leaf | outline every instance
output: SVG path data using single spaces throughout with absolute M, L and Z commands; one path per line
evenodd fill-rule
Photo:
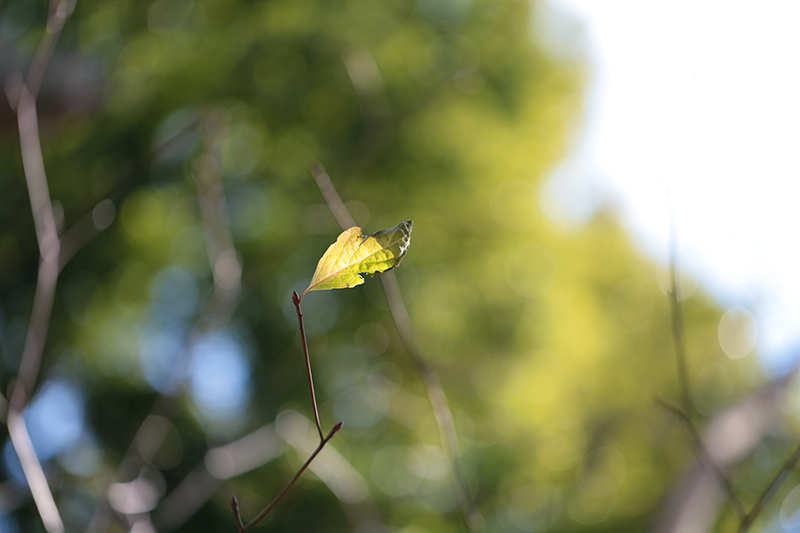
M 300 297 L 300 299 L 308 292 L 314 290 L 324 290 L 353 287 L 365 283 L 362 274 L 372 275 L 377 272 L 385 272 L 399 265 L 405 255 L 410 244 L 410 236 L 412 229 L 412 220 L 402 222 L 395 227 L 378 231 L 368 236 L 362 235 L 362 228 L 356 226 L 344 231 L 327 250 L 320 260 L 310 284 Z

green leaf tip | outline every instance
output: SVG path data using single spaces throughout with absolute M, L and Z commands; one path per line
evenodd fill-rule
M 412 220 L 406 220 L 394 227 L 378 231 L 368 236 L 362 235 L 362 228 L 355 226 L 342 232 L 321 258 L 309 286 L 301 295 L 300 300 L 308 291 L 356 287 L 364 282 L 363 274 L 373 275 L 377 272 L 385 272 L 399 265 L 408 250 L 412 228 Z

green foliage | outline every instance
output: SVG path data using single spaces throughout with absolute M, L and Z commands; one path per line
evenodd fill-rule
M 582 106 L 583 63 L 553 53 L 532 30 L 531 20 L 548 7 L 528 0 L 194 0 L 81 0 L 61 37 L 40 99 L 43 145 L 52 197 L 61 203 L 65 227 L 81 219 L 103 198 L 112 198 L 119 213 L 114 224 L 80 250 L 60 276 L 42 372 L 43 380 L 67 375 L 85 395 L 87 439 L 96 442 L 97 469 L 85 475 L 58 470 L 70 459 L 54 456 L 47 466 L 62 473 L 57 501 L 70 512 L 67 530 L 85 530 L 90 512 L 106 497 L 102 484 L 115 472 L 152 404 L 170 406 L 170 463 L 124 462 L 121 482 L 152 474 L 154 493 L 172 493 L 191 471 L 206 464 L 205 451 L 277 421 L 281 455 L 263 467 L 234 478 L 196 512 L 188 527 L 194 532 L 235 530 L 226 497 L 235 489 L 247 517 L 281 489 L 304 459 L 302 423 L 280 425 L 296 410 L 310 416 L 291 292 L 354 285 L 379 265 L 339 270 L 328 254 L 358 239 L 384 249 L 385 232 L 363 238 L 358 227 L 345 232 L 326 253 L 310 281 L 307 269 L 340 230 L 306 169 L 310 160 L 322 161 L 359 225 L 384 228 L 408 216 L 416 221 L 415 251 L 396 272 L 421 348 L 437 369 L 453 408 L 465 466 L 489 531 L 642 531 L 680 471 L 694 456 L 678 423 L 655 405 L 654 397 L 678 398 L 667 300 L 656 282 L 656 266 L 635 252 L 612 211 L 601 209 L 580 228 L 566 228 L 543 216 L 541 191 L 549 173 L 567 151 Z M 344 419 L 344 428 L 330 443 L 365 498 L 338 503 L 329 486 L 305 476 L 262 528 L 266 531 L 346 531 L 383 521 L 393 531 L 443 533 L 463 528 L 434 417 L 377 284 L 366 284 L 363 291 L 322 291 L 303 304 L 324 428 Z M 12 119 L 0 131 L 0 385 L 6 390 L 17 369 L 34 292 L 38 254 Z M 202 209 L 227 214 L 241 272 L 241 290 L 229 321 L 214 327 L 241 350 L 243 410 L 221 419 L 211 417 L 192 376 L 183 375 L 175 388 L 156 379 L 164 369 L 191 368 L 199 333 L 195 328 L 224 277 L 206 238 Z M 719 348 L 716 331 L 720 310 L 699 290 L 683 302 L 693 399 L 700 414 L 709 416 L 734 400 L 737 391 L 762 379 L 751 357 L 731 362 Z M 31 57 L 44 24 L 27 24 L 15 47 L 22 58 Z M 400 234 L 381 269 L 400 263 L 411 222 L 390 229 Z M 78 102 L 65 90 L 73 61 L 86 67 L 76 79 L 90 96 Z M 220 175 L 220 196 L 206 200 L 202 172 L 210 167 Z M 33 504 L 24 499 L 19 531 L 38 528 Z M 168 521 L 156 509 L 152 516 L 157 529 Z M 767 444 L 763 453 L 770 459 L 783 449 Z M 153 444 L 140 438 L 131 449 Z

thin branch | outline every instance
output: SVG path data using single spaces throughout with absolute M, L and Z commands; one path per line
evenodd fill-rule
M 231 497 L 231 505 L 237 525 L 238 529 L 240 533 L 245 531 L 245 526 L 242 519 L 240 511 L 239 506 L 238 500 L 235 495 Z
M 46 177 L 39 136 L 35 97 L 23 85 L 17 107 L 17 111 L 22 159 L 36 230 L 41 259 L 39 267 L 31 318 L 15 385 L 9 401 L 19 411 L 31 396 L 37 379 L 52 309 L 56 284 L 60 251 L 60 243 Z
M 36 106 L 36 97 L 57 37 L 72 9 L 66 0 L 53 0 L 50 4 L 51 15 L 25 80 L 20 83 L 15 94 L 9 98 L 12 107 L 17 113 L 21 157 L 30 200 L 40 255 L 40 261 L 31 317 L 17 375 L 9 399 L 7 422 L 11 442 L 17 454 L 43 524 L 49 533 L 63 533 L 64 526 L 21 413 L 33 393 L 38 377 L 52 310 L 59 269 L 60 241 L 52 202 L 50 197 L 41 147 Z
M 776 490 L 792 470 L 800 459 L 800 445 L 798 445 L 790 456 L 786 460 L 767 487 L 761 494 L 751 510 L 742 518 L 738 533 L 744 533 L 749 530 L 752 524 L 762 511 Z
M 245 436 L 221 446 L 210 449 L 196 467 L 184 477 L 181 481 L 159 504 L 158 508 L 151 512 L 156 530 L 163 533 L 167 533 L 178 529 L 210 499 L 216 494 L 223 482 L 266 464 L 284 453 L 284 449 L 274 429 L 274 424 L 268 424 Z
M 165 533 L 179 529 L 206 502 L 213 496 L 224 482 L 260 467 L 284 453 L 284 447 L 275 430 L 274 424 L 268 424 L 239 439 L 208 451 L 203 459 L 162 501 L 153 513 L 153 522 L 157 531 Z M 317 457 L 308 467 L 340 500 L 353 530 L 360 531 L 366 523 L 372 524 L 371 531 L 377 531 L 373 525 L 380 521 L 366 485 L 362 488 L 368 494 L 361 500 L 354 497 L 361 487 L 358 481 L 363 480 L 349 461 L 329 447 L 327 453 Z M 296 434 L 284 435 L 283 439 L 301 456 L 308 456 L 319 445 L 315 434 L 310 429 L 298 440 Z M 305 422 L 310 421 L 298 412 L 292 414 Z M 235 491 L 245 491 L 245 487 L 238 487 Z M 234 513 L 239 509 L 238 500 Z
M 457 481 L 457 487 L 461 490 L 462 512 L 468 526 L 471 530 L 483 529 L 483 519 L 469 488 L 458 444 L 454 421 L 448 402 L 438 375 L 429 362 L 423 357 L 415 338 L 411 321 L 403 301 L 395 273 L 391 271 L 382 275 L 381 279 L 393 319 L 412 361 L 426 388 L 440 434 L 440 440 L 451 460 Z
M 166 150 L 194 127 L 202 126 L 204 137 L 203 148 L 193 172 L 197 189 L 198 202 L 210 267 L 214 283 L 214 291 L 185 343 L 190 346 L 205 332 L 222 327 L 234 312 L 241 293 L 241 279 L 242 265 L 234 247 L 224 193 L 219 172 L 219 149 L 222 134 L 227 126 L 223 117 L 214 112 L 210 112 L 182 127 L 154 150 L 153 159 Z M 179 398 L 184 386 L 180 384 L 172 396 L 158 395 L 133 437 L 120 464 L 124 464 L 126 459 L 137 455 L 149 463 L 152 458 L 138 449 L 136 443 L 145 440 L 153 442 L 150 453 L 156 454 L 166 432 L 153 432 L 146 422 L 154 415 L 172 420 L 180 408 Z M 103 530 L 108 508 L 107 503 L 97 509 L 86 531 L 93 532 Z M 120 477 L 119 468 L 108 481 L 108 487 Z M 171 378 L 177 381 L 177 371 Z
M 31 491 L 33 498 L 46 529 L 50 533 L 64 533 L 64 527 L 41 465 L 38 459 L 23 417 L 17 410 L 13 408 L 8 411 L 8 429 L 10 438 L 19 458 L 22 469 Z
M 295 290 L 293 291 L 292 300 L 296 308 L 301 336 L 302 344 L 307 370 L 307 374 L 309 382 L 311 398 L 316 425 L 319 433 L 320 439 L 324 441 L 323 432 L 321 426 L 315 392 L 308 348 L 304 328 L 303 317 L 300 305 L 300 298 Z
M 184 141 L 190 134 L 195 133 L 199 125 L 206 116 L 200 112 L 193 112 L 185 122 L 179 127 L 171 131 L 164 137 L 157 139 L 150 148 L 148 156 L 149 163 L 159 162 L 169 157 L 180 143 Z
M 111 225 L 116 215 L 116 208 L 110 199 L 106 198 L 97 203 L 92 210 L 85 214 L 66 231 L 61 238 L 61 245 L 59 259 L 59 274 L 79 250 L 80 250 L 102 231 Z
M 9 403 L 7 399 L 0 393 L 0 422 L 7 423 L 7 419 L 9 407 Z M 2 501 L 2 497 L 0 497 L 0 501 Z
M 683 324 L 682 309 L 679 297 L 679 289 L 677 277 L 678 264 L 677 253 L 677 233 L 674 212 L 670 207 L 670 292 L 669 296 L 672 314 L 672 328 L 675 350 L 682 409 L 687 415 L 691 416 L 692 410 L 689 388 L 688 370 L 685 346 L 683 335 Z
M 413 327 L 394 272 L 390 271 L 382 274 L 381 279 L 393 319 L 409 356 L 426 389 L 438 427 L 442 446 L 452 463 L 457 489 L 460 495 L 462 515 L 469 529 L 478 530 L 483 528 L 484 520 L 471 493 L 463 467 L 452 413 L 438 375 L 433 367 L 424 356 L 417 343 Z M 309 168 L 329 208 L 343 230 L 357 224 L 344 204 L 329 176 L 319 162 L 313 162 Z
M 74 9 L 75 5 L 75 0 L 51 0 L 49 7 L 50 13 L 44 33 L 40 41 L 31 64 L 28 71 L 25 82 L 27 89 L 34 98 L 37 96 L 45 71 L 59 35 L 67 19 Z
M 327 205 L 340 226 L 344 230 L 357 225 L 354 219 L 340 197 L 328 174 L 320 163 L 315 161 L 310 164 L 309 168 Z
M 238 303 L 241 292 L 242 264 L 235 249 L 225 193 L 219 168 L 221 158 L 220 151 L 230 124 L 230 117 L 220 111 L 215 110 L 207 114 L 201 122 L 204 133 L 204 143 L 203 154 L 198 158 L 194 175 L 209 264 L 212 271 L 214 283 L 214 296 L 197 324 L 197 329 L 204 331 L 217 329 L 229 318 Z
M 677 234 L 674 210 L 670 204 L 670 300 L 672 312 L 672 329 L 675 348 L 682 408 L 678 408 L 660 400 L 658 402 L 677 415 L 684 423 L 691 435 L 702 463 L 717 479 L 727 496 L 728 500 L 740 521 L 739 533 L 746 533 L 759 515 L 777 488 L 800 459 L 800 446 L 790 455 L 767 487 L 760 495 L 750 512 L 745 512 L 744 507 L 729 478 L 723 469 L 716 463 L 705 445 L 691 418 L 692 407 L 689 390 L 688 368 L 683 335 L 683 320 L 679 294 L 677 256 Z
M 662 406 L 677 416 L 684 424 L 689 432 L 695 446 L 695 449 L 701 464 L 718 482 L 720 486 L 725 493 L 731 506 L 737 517 L 741 521 L 745 520 L 746 514 L 743 504 L 726 473 L 713 457 L 705 445 L 699 433 L 688 414 L 684 410 L 658 398 L 657 402 Z
M 250 529 L 263 519 L 282 499 L 294 485 L 299 478 L 328 442 L 343 426 L 343 422 L 339 422 L 333 428 L 326 437 L 323 437 L 316 449 L 298 471 L 292 479 L 267 507 L 260 512 L 250 523 L 245 526 L 243 525 L 236 498 L 232 496 L 231 503 L 240 533 L 244 533 Z

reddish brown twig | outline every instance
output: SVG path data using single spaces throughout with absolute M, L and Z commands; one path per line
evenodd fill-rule
M 245 526 L 242 521 L 238 506 L 238 502 L 234 495 L 231 500 L 231 504 L 239 529 L 239 533 L 244 533 L 254 526 L 266 516 L 281 500 L 292 487 L 328 442 L 343 426 L 343 422 L 339 421 L 333 428 L 326 437 L 322 438 L 319 444 L 315 450 L 298 471 L 292 479 L 267 507 L 266 507 L 249 523 Z
M 306 365 L 314 416 L 319 435 L 321 440 L 324 440 L 319 415 L 315 392 L 308 348 L 304 328 L 303 316 L 301 310 L 300 303 L 301 299 L 298 295 L 296 291 L 293 291 L 292 300 L 296 308 L 298 318 L 303 350 L 305 358 Z
M 320 442 L 316 449 L 291 480 L 271 503 L 256 516 L 250 523 L 245 526 L 242 521 L 237 500 L 234 495 L 231 500 L 231 504 L 240 533 L 245 532 L 265 517 L 280 501 L 296 482 L 327 443 L 343 426 L 343 422 L 337 423 L 327 436 L 324 436 L 321 426 L 315 392 L 308 348 L 305 334 L 303 318 L 300 305 L 301 297 L 293 290 L 292 300 L 296 308 L 301 336 L 303 351 L 305 358 L 306 366 L 315 421 L 320 438 Z

